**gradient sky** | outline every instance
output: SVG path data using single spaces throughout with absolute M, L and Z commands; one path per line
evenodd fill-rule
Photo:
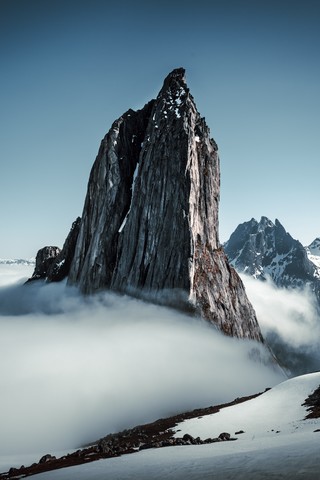
M 187 82 L 201 115 L 205 116 L 213 137 L 219 146 L 221 165 L 220 239 L 225 242 L 239 223 L 264 215 L 273 220 L 277 217 L 292 236 L 307 245 L 320 234 L 319 201 L 320 52 L 320 5 L 319 1 L 199 0 L 125 1 L 79 0 L 0 0 L 0 57 L 1 61 L 0 118 L 0 148 L 1 164 L 0 187 L 0 257 L 32 257 L 44 245 L 62 245 L 73 221 L 82 211 L 89 173 L 102 139 L 114 120 L 129 108 L 137 109 L 156 96 L 166 75 L 175 67 L 186 67 Z

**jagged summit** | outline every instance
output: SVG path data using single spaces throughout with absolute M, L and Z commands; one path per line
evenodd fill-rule
M 218 239 L 218 209 L 220 189 L 220 169 L 217 145 L 211 137 L 205 119 L 201 118 L 185 81 L 185 69 L 179 68 L 172 71 L 166 78 L 157 98 L 151 101 L 138 111 L 129 110 L 116 121 L 103 139 L 89 178 L 87 194 L 68 278 L 69 284 L 77 285 L 83 293 L 92 293 L 105 288 L 127 293 L 193 310 L 229 335 L 261 340 L 261 335 L 253 309 L 246 296 L 242 282 L 236 273 L 229 265 Z
M 311 254 L 318 256 L 320 256 L 320 237 L 318 237 L 307 247 L 305 248 L 308 248 Z
M 316 266 L 316 271 L 315 275 L 320 281 L 320 239 L 318 236 L 309 246 L 305 247 L 306 252 L 309 260 Z M 319 286 L 319 304 L 320 302 L 320 284 Z
M 255 219 L 240 224 L 232 234 L 229 240 L 225 243 L 224 248 L 232 265 L 236 268 L 238 272 L 244 272 L 257 278 L 264 280 L 269 278 L 277 285 L 283 287 L 304 287 L 307 283 L 316 291 L 315 285 L 318 283 L 319 273 L 316 267 L 316 261 L 312 262 L 310 257 L 316 258 L 317 244 L 316 240 L 308 247 L 304 247 L 299 241 L 294 239 L 285 229 L 277 218 L 274 223 L 266 217 L 262 217 L 258 223 Z
M 170 72 L 165 79 L 163 84 L 163 88 L 167 88 L 172 82 L 182 83 L 185 85 L 186 85 L 186 81 L 185 74 L 186 73 L 184 68 L 180 67 L 181 68 L 177 68 Z

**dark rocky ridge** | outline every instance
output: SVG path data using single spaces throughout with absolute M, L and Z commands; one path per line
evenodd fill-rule
M 59 247 L 46 246 L 39 250 L 36 257 L 36 263 L 34 272 L 31 278 L 25 283 L 40 279 L 52 282 L 60 281 L 67 277 L 69 273 L 71 264 L 74 254 L 75 247 L 78 236 L 81 220 L 79 216 L 73 223 L 70 231 L 61 251 Z
M 219 443 L 222 441 L 231 441 L 237 439 L 226 432 L 220 433 L 218 437 L 204 439 L 194 438 L 188 433 L 181 438 L 175 438 L 174 435 L 176 425 L 184 420 L 201 416 L 210 415 L 218 412 L 222 409 L 248 401 L 261 395 L 262 392 L 256 394 L 244 397 L 238 398 L 228 403 L 198 409 L 188 412 L 181 413 L 167 418 L 163 418 L 151 423 L 137 426 L 118 433 L 111 433 L 104 437 L 91 443 L 91 444 L 76 451 L 58 458 L 50 454 L 44 455 L 38 462 L 28 466 L 22 466 L 18 468 L 13 467 L 7 472 L 0 473 L 0 480 L 5 480 L 7 479 L 16 480 L 41 473 L 91 462 L 106 458 L 118 457 L 122 455 L 135 453 L 138 451 L 150 448 L 160 448 L 168 446 L 197 445 L 212 443 Z M 235 436 L 245 432 L 241 431 L 233 433 Z
M 279 221 L 276 219 L 274 223 L 266 217 L 262 217 L 259 222 L 253 218 L 249 221 L 239 225 L 224 246 L 225 251 L 231 263 L 238 272 L 242 272 L 261 280 L 265 280 L 269 277 L 278 287 L 293 288 L 302 288 L 308 285 L 315 294 L 320 307 L 320 281 L 317 266 L 308 258 L 307 249 L 299 241 L 292 238 Z M 316 250 L 317 240 L 310 247 L 312 251 Z
M 46 279 L 48 277 L 51 267 L 60 253 L 61 251 L 59 247 L 53 246 L 46 246 L 41 249 L 37 252 L 35 264 L 35 268 L 32 276 L 27 282 L 27 283 L 31 281 L 42 279 Z
M 197 445 L 237 440 L 237 436 L 244 434 L 244 429 L 232 433 L 222 432 L 217 437 L 202 439 L 193 437 L 188 433 L 179 438 L 173 436 L 180 431 L 176 429 L 178 424 L 188 419 L 199 418 L 217 413 L 222 409 L 243 403 L 258 397 L 264 393 L 260 392 L 253 395 L 237 398 L 231 402 L 197 409 L 157 420 L 151 423 L 141 425 L 115 433 L 111 433 L 104 437 L 94 441 L 72 453 L 57 458 L 50 454 L 43 455 L 38 462 L 29 466 L 13 467 L 6 472 L 0 473 L 0 480 L 16 480 L 41 473 L 92 462 L 105 458 L 111 458 L 133 453 L 150 448 L 161 448 L 169 446 L 176 446 Z M 320 414 L 320 385 L 308 397 L 302 405 L 308 412 L 304 419 L 319 418 Z M 261 411 L 262 416 L 269 412 Z M 271 390 L 266 387 L 265 392 Z M 318 428 L 313 432 L 319 432 Z
M 65 242 L 61 251 L 57 256 L 51 266 L 47 277 L 48 281 L 54 282 L 63 280 L 69 274 L 70 268 L 73 258 L 76 244 L 79 233 L 80 226 L 81 222 L 81 218 L 79 216 L 73 223 L 70 231 Z
M 220 170 L 217 144 L 211 138 L 205 119 L 201 118 L 184 79 L 184 69 L 179 68 L 169 74 L 157 98 L 138 111 L 129 110 L 114 123 L 102 142 L 90 175 L 80 228 L 68 277 L 68 284 L 78 286 L 83 293 L 90 294 L 105 289 L 142 296 L 147 299 L 194 311 L 229 335 L 262 341 L 262 337 L 253 308 L 248 300 L 241 280 L 229 263 L 219 243 L 218 234 L 218 208 L 220 189 Z

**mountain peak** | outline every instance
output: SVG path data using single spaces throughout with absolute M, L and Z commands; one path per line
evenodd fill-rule
M 320 256 L 320 237 L 318 237 L 307 247 L 313 255 L 317 255 Z
M 168 75 L 156 100 L 150 101 L 142 110 L 131 111 L 114 122 L 112 127 L 103 140 L 89 178 L 87 194 L 68 278 L 68 283 L 79 287 L 82 292 L 87 294 L 106 289 L 125 293 L 197 313 L 225 333 L 232 336 L 263 340 L 254 311 L 246 296 L 243 284 L 237 274 L 229 265 L 218 239 L 218 210 L 220 191 L 220 166 L 216 143 L 209 137 L 209 129 L 200 115 L 185 83 L 183 68 L 177 68 Z
M 163 83 L 163 86 L 160 91 L 158 97 L 158 101 L 162 96 L 168 97 L 172 101 L 179 101 L 179 97 L 184 97 L 189 91 L 186 83 L 185 76 L 185 70 L 182 68 L 177 68 L 170 73 L 165 79 Z
M 239 225 L 224 246 L 229 259 L 232 265 L 236 268 L 238 272 L 244 272 L 256 278 L 264 279 L 269 278 L 277 285 L 284 287 L 300 287 L 304 286 L 306 282 L 313 284 L 317 275 L 315 265 L 309 261 L 306 250 L 298 240 L 293 239 L 277 218 L 274 225 L 267 217 L 261 217 L 258 228 L 252 221 Z
M 185 83 L 185 69 L 181 67 L 173 70 L 168 74 L 164 81 L 164 85 L 168 85 L 169 84 L 173 81 L 181 83 Z
M 264 228 L 269 227 L 273 228 L 274 227 L 274 223 L 267 217 L 265 216 L 261 216 L 260 223 L 259 221 L 259 226 Z

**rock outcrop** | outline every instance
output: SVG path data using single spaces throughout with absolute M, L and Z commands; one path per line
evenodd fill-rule
M 183 69 L 176 69 L 168 75 L 157 98 L 138 111 L 129 110 L 115 122 L 103 140 L 97 157 L 91 171 L 79 234 L 68 278 L 69 284 L 77 285 L 83 293 L 93 293 L 102 289 L 110 289 L 193 310 L 229 335 L 260 340 L 262 339 L 253 308 L 247 298 L 241 280 L 229 264 L 219 244 L 218 233 L 218 209 L 220 186 L 220 169 L 216 143 L 212 140 L 204 118 L 200 117 L 193 99 L 185 82 Z
M 79 216 L 73 223 L 69 233 L 61 251 L 56 257 L 50 268 L 48 273 L 47 280 L 51 282 L 61 281 L 68 276 L 73 258 L 77 240 L 78 238 L 81 221 L 81 219 Z
M 79 216 L 73 223 L 71 229 L 63 246 L 62 250 L 58 247 L 48 246 L 43 248 L 38 251 L 36 258 L 35 270 L 31 278 L 27 282 L 41 279 L 50 282 L 54 282 L 63 280 L 68 276 L 73 258 L 81 221 Z
M 46 279 L 49 273 L 51 267 L 56 258 L 61 252 L 60 248 L 55 246 L 47 246 L 40 249 L 37 253 L 36 257 L 35 268 L 32 277 L 26 282 L 42 279 Z
M 305 247 L 306 252 L 309 260 L 316 266 L 316 271 L 315 276 L 320 279 L 320 238 L 316 238 L 311 244 Z

